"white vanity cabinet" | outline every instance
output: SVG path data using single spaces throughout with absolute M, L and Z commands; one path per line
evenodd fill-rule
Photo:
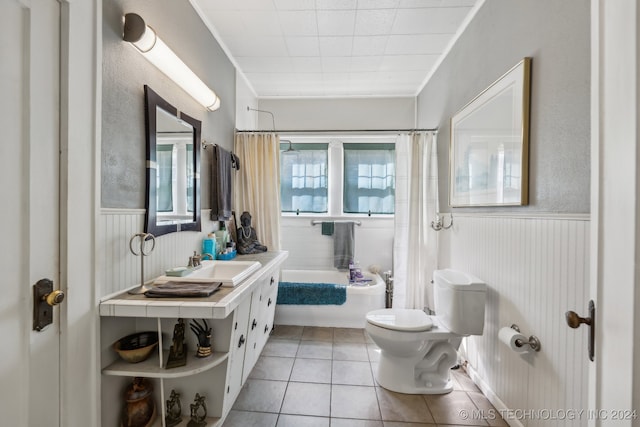
M 100 302 L 101 366 L 101 412 L 102 426 L 119 426 L 121 414 L 125 404 L 123 397 L 125 389 L 135 377 L 147 377 L 153 385 L 157 417 L 154 426 L 165 426 L 166 404 L 173 389 L 180 394 L 183 421 L 178 425 L 186 427 L 190 418 L 190 406 L 197 392 L 206 399 L 208 426 L 220 426 L 231 408 L 265 344 L 272 329 L 277 293 L 278 275 L 281 264 L 287 258 L 287 252 L 281 251 L 238 257 L 244 260 L 259 261 L 263 267 L 234 288 L 222 288 L 209 298 L 174 298 L 152 299 L 136 295 L 120 294 Z M 137 364 L 123 362 L 111 347 L 118 339 L 135 332 L 158 330 L 160 337 L 160 345 L 150 358 Z M 173 334 L 173 329 L 179 318 L 185 319 L 185 337 L 189 353 L 186 366 L 165 369 Z M 197 339 L 188 327 L 192 319 L 205 320 L 212 329 L 213 354 L 205 358 L 196 358 Z

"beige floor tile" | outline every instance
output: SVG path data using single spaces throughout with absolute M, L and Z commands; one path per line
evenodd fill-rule
M 347 418 L 377 420 L 381 419 L 379 407 L 374 387 L 339 385 L 332 385 L 331 394 L 331 413 L 332 417 L 341 418 Z
M 366 344 L 362 343 L 354 343 L 334 342 L 333 349 L 333 360 L 338 360 L 369 361 Z
M 365 343 L 364 329 L 346 328 L 334 328 L 334 342 L 344 342 Z
M 255 412 L 245 411 L 231 410 L 224 423 L 223 422 L 223 427 L 275 427 L 278 418 L 278 414 L 272 413 Z
M 330 384 L 332 380 L 332 360 L 314 359 L 309 359 L 297 358 L 294 363 L 290 381 L 314 383 L 323 383 Z
M 418 422 L 427 423 L 434 423 L 434 419 L 429 410 L 425 401 L 421 395 L 403 394 L 390 391 L 380 387 L 375 388 L 378 397 L 382 419 L 386 421 Z
M 261 354 L 265 356 L 290 357 L 295 357 L 298 349 L 299 344 L 299 340 L 272 339 L 270 338 L 267 342 Z
M 301 339 L 304 340 L 327 341 L 333 341 L 333 328 L 309 327 L 304 327 L 303 333 Z
M 373 344 L 374 342 L 370 336 L 366 331 L 364 332 L 365 338 L 365 342 L 368 344 Z
M 466 392 L 460 391 L 452 391 L 451 393 L 439 395 L 423 395 L 429 409 L 434 419 L 437 424 L 451 424 L 485 426 L 489 424 L 479 419 L 474 419 L 472 415 L 478 413 L 476 406 Z
M 480 392 L 475 392 L 469 391 L 467 393 L 477 408 L 483 412 L 485 416 L 485 420 L 490 426 L 497 427 L 505 427 L 509 425 L 502 419 L 499 411 L 495 409 L 495 408 L 484 395 Z
M 379 347 L 377 345 L 373 344 L 368 344 L 366 345 L 369 358 L 370 362 L 378 362 L 380 359 L 380 355 L 381 351 Z
M 330 384 L 319 384 L 307 383 L 289 382 L 282 407 L 281 413 L 288 414 L 319 416 L 329 417 L 330 413 L 330 404 L 331 388 Z
M 285 325 L 276 325 L 270 338 L 283 339 L 300 339 L 302 335 L 303 330 L 303 326 Z
M 382 421 L 378 420 L 363 420 L 353 419 L 335 418 L 331 418 L 331 427 L 384 427 Z
M 332 359 L 333 355 L 333 343 L 329 341 L 308 341 L 302 340 L 298 348 L 297 357 L 302 358 Z
M 479 392 L 480 390 L 476 385 L 469 377 L 463 369 L 459 369 L 455 370 L 450 370 L 451 374 L 459 384 L 461 390 L 468 391 L 472 391 Z
M 295 359 L 291 358 L 267 356 L 261 356 L 256 363 L 248 378 L 271 380 L 288 381 L 290 376 Z
M 330 418 L 326 417 L 322 417 L 306 416 L 297 415 L 281 414 L 278 419 L 277 427 L 330 427 Z
M 266 380 L 248 379 L 242 389 L 232 409 L 248 411 L 268 412 L 279 413 L 287 386 L 287 382 Z
M 335 384 L 353 385 L 370 386 L 374 386 L 374 383 L 370 363 L 361 361 L 348 361 L 334 360 L 332 368 L 332 383 Z

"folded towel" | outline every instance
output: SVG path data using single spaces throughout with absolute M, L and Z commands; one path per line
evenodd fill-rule
M 334 232 L 334 222 L 322 222 L 321 226 L 322 228 L 321 234 L 324 235 L 328 236 L 332 236 Z
M 354 223 L 350 221 L 348 222 L 337 222 L 334 226 L 334 267 L 340 270 L 345 270 L 349 268 L 349 263 L 353 260 L 354 254 L 355 239 L 354 238 Z
M 219 146 L 215 146 L 213 152 L 211 176 L 211 221 L 225 221 L 230 219 L 232 215 L 231 207 L 232 189 L 232 177 L 231 173 L 232 165 L 232 154 Z
M 337 284 L 327 283 L 313 283 L 291 282 L 279 282 L 278 287 L 278 294 L 276 303 L 283 305 L 340 305 L 346 303 L 346 286 Z
M 161 298 L 164 297 L 207 297 L 214 293 L 222 284 L 221 282 L 209 283 L 174 282 L 171 281 L 155 286 L 143 294 L 147 297 Z

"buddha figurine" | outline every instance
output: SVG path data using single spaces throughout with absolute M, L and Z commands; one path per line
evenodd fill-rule
M 253 254 L 267 251 L 267 247 L 261 244 L 258 239 L 256 231 L 251 225 L 251 215 L 246 211 L 242 213 L 240 218 L 241 226 L 237 229 L 238 251 L 241 254 Z

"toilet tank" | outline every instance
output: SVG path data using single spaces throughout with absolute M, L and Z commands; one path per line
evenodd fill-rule
M 435 312 L 442 325 L 450 331 L 460 335 L 482 335 L 484 326 L 484 318 L 486 298 L 486 284 L 476 277 L 466 273 L 450 269 L 434 271 L 434 294 Z

